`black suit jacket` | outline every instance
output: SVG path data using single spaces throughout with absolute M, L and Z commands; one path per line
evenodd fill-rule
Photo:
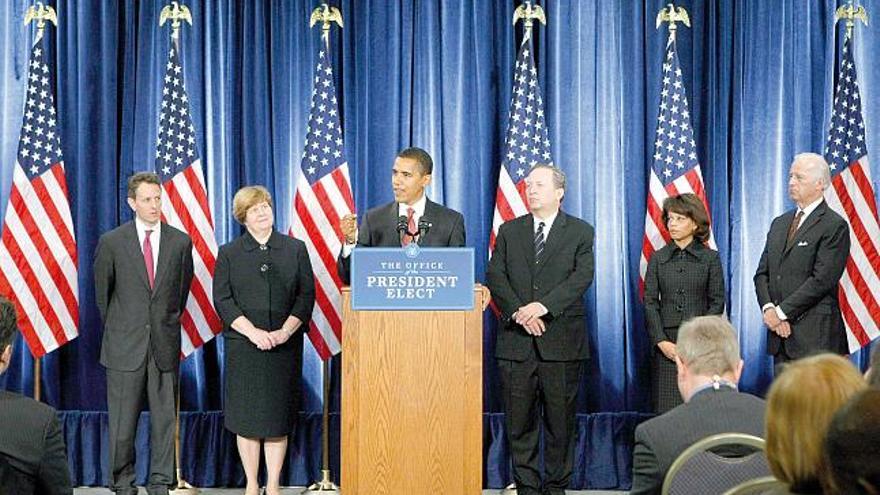
M 682 250 L 673 242 L 657 251 L 649 261 L 645 278 L 645 310 L 647 327 L 654 346 L 662 341 L 676 342 L 678 328 L 681 323 L 695 316 L 723 314 L 725 305 L 725 289 L 721 264 L 718 252 L 708 248 L 695 239 L 692 243 Z
M 62 430 L 55 410 L 47 405 L 15 393 L 0 391 L 0 458 L 5 459 L 8 469 L 4 474 L 0 492 L 20 494 L 72 494 L 70 475 Z
M 131 221 L 101 236 L 97 247 L 94 265 L 96 300 L 104 325 L 100 362 L 107 368 L 123 371 L 136 371 L 145 361 L 149 349 L 152 353 L 159 369 L 166 371 L 176 370 L 180 359 L 181 335 L 180 317 L 185 307 L 193 275 L 192 242 L 186 234 L 162 222 L 158 260 L 155 270 L 154 289 L 150 289 L 146 268 L 134 221 Z
M 583 295 L 593 279 L 594 271 L 593 243 L 594 228 L 584 221 L 560 211 L 548 234 L 540 263 L 535 263 L 534 246 L 534 221 L 531 213 L 504 223 L 499 229 L 494 250 L 487 271 L 487 284 L 500 315 L 495 354 L 496 358 L 520 361 L 530 358 L 534 345 L 542 359 L 553 361 L 571 361 L 589 358 L 589 350 L 585 332 Z M 535 301 L 542 303 L 549 311 L 543 318 L 547 331 L 540 337 L 533 337 L 512 319 L 512 315 L 522 306 Z
M 791 335 L 783 341 L 776 333 L 768 330 L 768 354 L 777 354 L 782 346 L 789 357 L 795 359 L 823 350 L 846 354 L 847 343 L 838 301 L 838 284 L 843 272 L 850 249 L 849 229 L 847 223 L 823 201 L 802 223 L 791 243 L 786 247 L 787 233 L 796 213 L 794 209 L 774 219 L 768 232 L 765 245 L 754 280 L 758 302 L 761 307 L 768 303 L 779 305 L 791 324 Z
M 425 212 L 421 219 L 431 223 L 430 229 L 418 242 L 419 246 L 432 247 L 465 247 L 465 232 L 463 216 L 457 211 L 450 209 L 426 199 Z M 399 207 L 397 202 L 393 202 L 368 210 L 358 230 L 357 246 L 368 247 L 401 247 L 401 242 L 397 228 L 399 216 Z M 340 252 L 337 262 L 338 273 L 345 283 L 350 283 L 350 257 L 343 257 Z
M 635 431 L 635 444 L 633 452 L 633 475 L 631 495 L 648 494 L 659 494 L 665 476 L 672 463 L 684 450 L 699 440 L 715 434 L 732 432 L 750 434 L 763 438 L 765 411 L 766 406 L 763 400 L 751 395 L 738 392 L 728 387 L 722 387 L 716 391 L 710 388 L 697 393 L 687 402 L 659 416 L 640 424 Z

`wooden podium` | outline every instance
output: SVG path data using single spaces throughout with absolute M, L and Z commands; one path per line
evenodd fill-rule
M 463 311 L 352 311 L 350 288 L 343 288 L 342 412 L 341 441 L 341 491 L 344 495 L 441 494 L 480 495 L 482 488 L 482 309 L 484 293 L 479 285 L 474 289 L 475 309 Z

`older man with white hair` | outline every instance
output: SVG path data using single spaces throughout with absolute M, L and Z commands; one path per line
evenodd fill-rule
M 763 320 L 768 329 L 767 352 L 773 356 L 775 365 L 822 351 L 846 353 L 847 346 L 845 331 L 838 300 L 838 283 L 843 273 L 850 249 L 850 234 L 847 222 L 829 207 L 823 197 L 824 190 L 830 185 L 830 169 L 823 156 L 812 153 L 803 153 L 796 156 L 789 172 L 788 192 L 796 207 L 773 220 L 754 280 L 758 301 L 763 313 Z

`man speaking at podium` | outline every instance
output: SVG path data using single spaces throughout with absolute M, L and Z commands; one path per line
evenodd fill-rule
M 357 227 L 355 214 L 347 215 L 340 220 L 340 227 L 346 240 L 338 259 L 338 272 L 344 283 L 350 283 L 350 254 L 355 245 L 367 247 L 402 247 L 414 242 L 424 247 L 463 247 L 465 243 L 465 233 L 463 217 L 460 213 L 428 200 L 425 194 L 425 188 L 432 180 L 433 162 L 429 154 L 423 149 L 413 147 L 402 150 L 396 157 L 392 170 L 392 185 L 395 201 L 369 210 L 364 217 L 361 226 Z
M 563 495 L 571 477 L 574 442 L 576 436 L 575 419 L 577 393 L 584 362 L 589 356 L 585 326 L 583 296 L 594 275 L 593 241 L 595 229 L 587 223 L 559 209 L 565 189 L 565 174 L 553 165 L 536 164 L 526 178 L 526 192 L 530 213 L 501 224 L 487 272 L 487 283 L 500 312 L 495 355 L 497 360 L 505 407 L 506 424 L 518 495 Z M 539 419 L 544 416 L 544 464 L 546 475 L 542 486 L 539 464 Z

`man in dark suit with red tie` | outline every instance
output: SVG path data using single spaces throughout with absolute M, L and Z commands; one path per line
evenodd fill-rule
M 396 157 L 392 170 L 392 184 L 395 200 L 390 203 L 368 210 L 359 229 L 355 215 L 347 215 L 341 219 L 340 226 L 345 242 L 337 261 L 339 275 L 346 284 L 350 278 L 350 254 L 355 245 L 363 247 L 398 247 L 414 242 L 427 247 L 463 247 L 465 243 L 465 232 L 463 216 L 458 212 L 431 201 L 425 196 L 425 188 L 430 184 L 433 170 L 433 162 L 429 154 L 420 148 L 413 147 L 402 150 Z
M 591 225 L 560 210 L 565 188 L 565 177 L 561 170 L 550 165 L 537 164 L 532 169 L 525 181 L 530 214 L 508 221 L 500 227 L 487 273 L 487 283 L 500 314 L 495 355 L 498 363 L 506 414 L 506 424 L 518 495 L 563 495 L 572 473 L 574 443 L 576 439 L 576 399 L 584 362 L 589 356 L 584 316 L 583 296 L 594 276 L 593 240 L 595 231 Z M 539 420 L 544 417 L 544 482 L 539 469 Z
M 762 309 L 764 322 L 768 329 L 767 352 L 774 357 L 774 363 L 778 364 L 822 351 L 846 353 L 848 347 L 838 299 L 838 284 L 846 264 L 850 248 L 850 237 L 848 223 L 824 202 L 823 192 L 830 184 L 830 169 L 823 157 L 813 153 L 804 153 L 796 156 L 790 169 L 788 186 L 789 194 L 798 207 L 774 219 L 770 228 L 754 280 L 758 301 Z
M 185 307 L 193 275 L 192 242 L 186 234 L 161 222 L 161 186 L 156 174 L 144 172 L 133 175 L 128 182 L 128 202 L 136 219 L 100 236 L 94 263 L 96 300 L 104 325 L 100 362 L 106 368 L 109 418 L 111 489 L 118 494 L 135 494 L 135 433 L 144 393 L 147 397 L 150 411 L 150 471 L 147 488 L 149 494 L 165 494 L 176 485 L 174 438 L 181 339 L 180 319 Z
M 63 433 L 56 411 L 52 407 L 19 394 L 0 390 L 0 494 L 14 494 L 65 495 L 73 493 L 71 484 Z M 15 306 L 8 300 L 0 296 L 0 375 L 7 369 L 11 361 L 13 341 L 17 333 L 17 320 Z

